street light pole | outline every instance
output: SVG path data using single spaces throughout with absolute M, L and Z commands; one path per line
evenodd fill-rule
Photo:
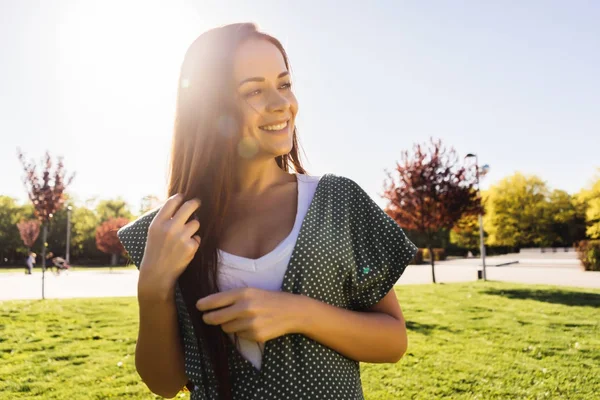
M 71 222 L 70 224 L 72 207 L 68 205 L 67 210 L 67 227 L 66 246 L 65 259 L 67 264 L 70 264 L 70 246 L 71 226 Z
M 483 280 L 485 281 L 487 280 L 486 269 L 486 263 L 485 261 L 486 253 L 484 241 L 484 235 L 482 214 L 481 211 L 478 215 L 479 228 L 480 244 L 480 250 L 482 262 L 483 272 Z M 476 177 L 477 189 L 479 197 L 481 198 L 480 183 L 480 171 L 478 162 L 478 158 L 476 154 L 469 153 L 465 158 L 474 157 L 475 159 L 476 173 Z

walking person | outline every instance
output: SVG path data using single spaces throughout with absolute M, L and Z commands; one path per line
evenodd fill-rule
M 36 253 L 30 251 L 28 256 L 26 259 L 26 263 L 27 269 L 26 274 L 32 274 L 36 258 Z
M 171 156 L 167 202 L 118 230 L 118 237 L 139 270 L 138 297 L 140 321 L 135 359 L 138 374 L 153 393 L 173 398 L 184 385 L 191 391 L 191 400 L 301 400 L 363 399 L 359 362 L 396 363 L 407 350 L 406 324 L 393 288 L 417 250 L 398 225 L 351 179 L 332 174 L 311 177 L 302 166 L 295 122 L 298 110 L 287 54 L 278 40 L 258 30 L 253 23 L 227 25 L 204 32 L 187 50 L 180 74 Z M 123 166 L 138 169 L 144 174 L 143 166 Z

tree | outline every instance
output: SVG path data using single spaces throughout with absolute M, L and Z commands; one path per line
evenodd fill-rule
M 29 220 L 27 221 L 23 220 L 17 224 L 21 239 L 28 250 L 33 246 L 39 235 L 40 227 L 40 220 Z
M 553 245 L 567 247 L 571 246 L 580 241 L 585 239 L 586 231 L 586 227 L 585 208 L 566 192 L 562 190 L 553 190 L 548 199 L 548 212 L 552 219 L 551 224 L 551 230 L 553 237 Z
M 100 224 L 100 220 L 94 211 L 84 207 L 74 207 L 72 215 L 72 249 L 71 251 L 72 257 L 92 259 L 96 259 L 103 254 L 96 246 L 96 229 Z
M 475 250 L 479 248 L 479 243 L 480 239 L 478 217 L 474 214 L 465 214 L 460 218 L 452 228 L 450 232 L 450 242 L 459 246 L 471 250 Z
M 142 198 L 140 206 L 140 215 L 142 215 L 149 211 L 154 209 L 162 205 L 163 201 L 160 200 L 157 196 L 153 195 L 147 195 Z
M 536 176 L 526 176 L 520 173 L 515 174 L 502 180 L 487 191 L 486 212 L 484 224 L 488 233 L 488 243 L 494 245 L 517 247 L 538 246 L 550 246 L 553 242 L 555 237 L 551 228 L 553 220 L 548 201 L 549 191 L 545 182 Z
M 7 196 L 0 196 L 0 264 L 4 264 L 13 265 L 18 258 L 20 260 L 26 249 L 21 240 L 19 230 L 16 224 L 21 220 L 34 218 L 33 207 L 30 205 L 20 205 L 14 198 Z
M 96 207 L 96 213 L 98 216 L 100 222 L 105 222 L 112 218 L 125 218 L 130 220 L 133 219 L 133 216 L 129 209 L 129 205 L 121 198 L 116 198 L 118 199 L 103 200 L 99 202 Z
M 42 244 L 42 298 L 45 299 L 45 276 L 48 227 L 51 217 L 63 206 L 65 190 L 71 183 L 74 178 L 74 174 L 67 180 L 62 157 L 58 157 L 57 165 L 53 172 L 53 162 L 49 152 L 46 152 L 44 161 L 42 165 L 43 170 L 41 176 L 38 176 L 34 162 L 28 163 L 25 159 L 24 155 L 18 148 L 18 157 L 24 167 L 25 173 L 23 180 L 27 190 L 29 198 L 33 205 L 35 215 L 43 225 Z
M 129 220 L 125 218 L 112 218 L 99 225 L 96 231 L 96 242 L 98 249 L 105 253 L 112 255 L 111 260 L 111 265 L 116 265 L 117 263 L 118 256 L 124 254 L 125 250 L 117 236 L 117 231 L 122 227 L 129 223 Z
M 427 246 L 433 255 L 432 243 L 438 231 L 445 229 L 451 229 L 458 220 L 465 214 L 475 214 L 481 211 L 481 204 L 476 187 L 476 180 L 475 173 L 467 169 L 464 165 L 460 165 L 457 154 L 453 148 L 447 149 L 440 140 L 431 139 L 429 145 L 415 144 L 411 155 L 405 150 L 395 168 L 397 180 L 388 172 L 388 180 L 384 185 L 384 192 L 383 197 L 389 201 L 386 211 L 397 223 L 406 229 L 423 233 L 427 239 Z M 431 257 L 432 279 L 435 284 L 434 257 Z
M 577 197 L 580 205 L 581 203 L 585 209 L 587 229 L 586 232 L 589 237 L 593 239 L 600 239 L 600 170 L 599 168 L 598 173 L 590 187 L 581 191 Z

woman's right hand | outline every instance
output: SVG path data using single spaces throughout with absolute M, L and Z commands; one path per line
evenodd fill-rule
M 176 194 L 168 199 L 156 215 L 150 225 L 145 249 L 140 268 L 140 274 L 138 288 L 143 287 L 149 292 L 160 295 L 167 296 L 173 291 L 177 280 L 193 258 L 200 244 L 200 236 L 196 234 L 200 226 L 199 220 L 193 219 L 187 222 L 200 205 L 200 200 L 192 199 L 183 203 L 184 195 Z

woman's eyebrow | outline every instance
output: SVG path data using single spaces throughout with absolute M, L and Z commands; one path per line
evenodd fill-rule
M 248 82 L 261 82 L 265 81 L 265 78 L 263 77 L 250 77 L 252 78 L 247 78 L 243 80 L 239 83 L 238 87 Z M 284 71 L 277 76 L 277 79 L 281 78 L 285 76 L 289 75 L 289 71 Z

